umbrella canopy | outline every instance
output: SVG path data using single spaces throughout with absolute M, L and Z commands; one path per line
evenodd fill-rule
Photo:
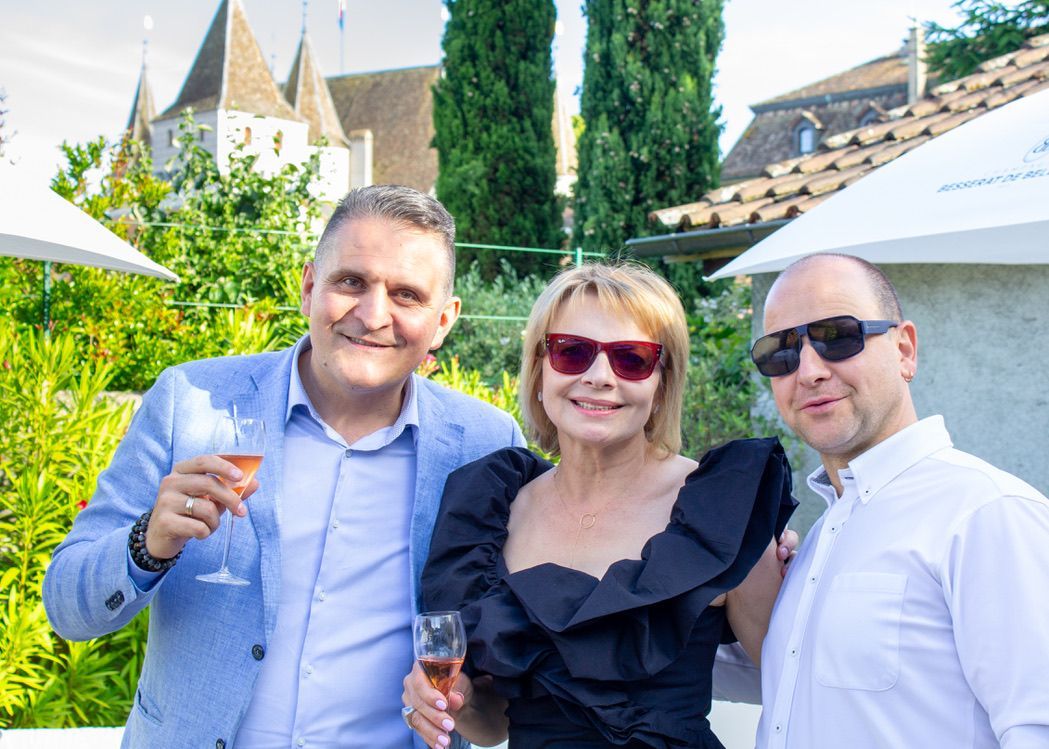
M 1049 90 L 1043 90 L 980 116 L 936 138 L 880 168 L 772 234 L 713 274 L 710 278 L 778 271 L 805 255 L 823 252 L 842 252 L 885 264 L 930 263 L 1049 264 Z
M 0 255 L 91 266 L 106 269 L 153 276 L 173 281 L 179 280 L 175 274 L 151 260 L 78 208 L 47 188 L 26 183 L 16 166 L 0 166 Z

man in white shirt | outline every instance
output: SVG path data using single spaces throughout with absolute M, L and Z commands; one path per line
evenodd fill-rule
M 972 456 L 954 449 L 940 415 L 918 420 L 908 386 L 917 371 L 917 332 L 914 323 L 903 319 L 894 288 L 875 266 L 847 255 L 813 255 L 783 271 L 770 291 L 765 305 L 764 336 L 755 343 L 751 357 L 769 379 L 777 406 L 787 426 L 820 454 L 823 465 L 808 478 L 809 486 L 826 500 L 829 507 L 809 532 L 785 579 L 762 651 L 762 714 L 757 739 L 759 749 L 849 749 L 909 747 L 967 749 L 1049 747 L 1049 501 L 1034 488 Z

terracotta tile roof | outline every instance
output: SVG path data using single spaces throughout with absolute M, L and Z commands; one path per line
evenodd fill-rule
M 146 144 L 151 144 L 152 128 L 150 124 L 155 115 L 154 102 L 147 78 L 145 65 L 143 64 L 128 122 L 125 129 L 129 137 Z
M 317 63 L 308 35 L 303 33 L 287 82 L 284 87 L 285 96 L 299 117 L 309 123 L 308 142 L 312 144 L 317 142 L 322 136 L 326 138 L 330 146 L 348 147 L 349 143 L 341 125 L 330 91 Z
M 786 102 L 845 91 L 867 89 L 896 84 L 906 87 L 908 73 L 903 50 L 897 53 L 876 59 L 788 93 L 770 99 L 758 105 Z
M 905 58 L 901 53 L 882 57 L 783 95 L 752 106 L 755 116 L 743 134 L 725 157 L 721 174 L 724 181 L 753 177 L 760 173 L 765 164 L 782 159 L 795 152 L 793 130 L 803 117 L 816 125 L 819 136 L 824 139 L 841 132 L 853 130 L 869 112 L 880 113 L 906 103 L 907 71 Z
M 224 0 L 220 5 L 176 101 L 159 118 L 173 117 L 189 107 L 197 111 L 234 110 L 298 121 L 298 117 L 282 95 L 267 66 L 240 0 Z
M 1019 97 L 1049 88 L 1049 33 L 1029 40 L 1021 50 L 984 62 L 977 73 L 935 87 L 927 96 L 911 105 L 903 105 L 885 113 L 883 122 L 841 133 L 825 139 L 816 153 L 767 165 L 761 176 L 711 191 L 693 203 L 661 209 L 650 214 L 650 218 L 673 232 L 759 223 L 797 216 L 874 169 L 950 129 Z
M 432 118 L 432 87 L 440 74 L 440 66 L 435 65 L 396 70 L 332 77 L 326 80 L 344 131 L 371 130 L 373 137 L 373 180 L 376 184 L 391 183 L 402 184 L 427 192 L 433 189 L 437 174 L 437 153 L 430 145 L 434 134 Z

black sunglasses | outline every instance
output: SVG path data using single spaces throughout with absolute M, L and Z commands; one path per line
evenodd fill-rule
M 799 368 L 803 336 L 807 335 L 813 348 L 819 356 L 828 361 L 841 361 L 856 355 L 864 350 L 866 335 L 883 334 L 899 323 L 887 320 L 860 320 L 848 314 L 823 319 L 772 333 L 759 338 L 752 346 L 751 357 L 760 373 L 767 377 L 777 377 L 792 373 Z
M 572 375 L 581 374 L 589 369 L 600 352 L 606 352 L 612 372 L 624 379 L 637 381 L 647 379 L 661 359 L 663 346 L 657 343 L 641 341 L 623 341 L 601 342 L 580 336 L 552 333 L 545 336 L 545 348 L 552 368 L 559 373 Z

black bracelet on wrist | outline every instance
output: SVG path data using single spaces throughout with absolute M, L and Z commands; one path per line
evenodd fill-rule
M 173 557 L 168 559 L 157 559 L 150 554 L 146 547 L 146 533 L 152 510 L 143 513 L 135 522 L 129 534 L 128 546 L 132 560 L 140 569 L 150 572 L 164 572 L 173 567 L 181 556 L 181 551 Z

